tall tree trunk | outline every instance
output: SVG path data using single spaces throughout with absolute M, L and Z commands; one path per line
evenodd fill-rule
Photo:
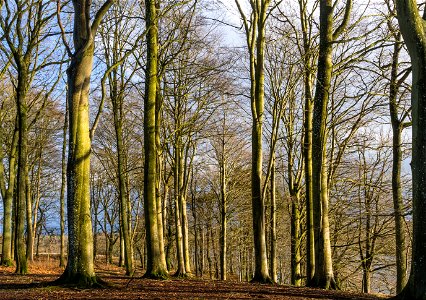
M 27 170 L 26 178 L 26 182 L 27 187 L 26 194 L 26 218 L 27 222 L 26 235 L 26 259 L 33 262 L 34 242 L 36 232 L 37 222 L 37 209 L 38 203 L 34 207 L 34 213 L 33 210 L 33 199 L 32 188 Z M 38 169 L 37 176 L 41 175 L 40 174 Z M 38 183 L 35 184 L 38 185 Z
M 181 184 L 183 180 L 182 175 L 181 167 L 183 166 L 183 160 L 181 157 L 180 143 L 176 142 L 175 154 L 174 177 L 174 187 L 175 211 L 175 222 L 176 240 L 177 262 L 178 264 L 175 276 L 181 277 L 186 275 L 184 256 L 183 241 L 182 223 L 181 216 L 181 206 L 180 208 L 181 203 L 180 199 L 182 196 Z
M 326 119 L 327 121 L 327 109 L 332 72 L 332 35 L 333 15 L 332 0 L 321 0 L 320 5 L 320 49 L 318 63 L 317 88 L 314 101 L 313 128 L 313 197 L 314 220 L 316 252 L 315 261 L 315 276 L 314 285 L 323 288 L 334 288 L 335 283 L 334 278 L 331 259 L 331 249 L 328 224 L 328 196 L 326 146 L 327 138 Z
M 107 0 L 96 13 L 94 20 L 90 25 L 91 1 L 83 0 L 74 0 L 73 4 L 74 8 L 74 24 L 73 35 L 75 52 L 71 56 L 71 61 L 67 71 L 68 83 L 68 92 L 67 97 L 69 112 L 69 135 L 67 179 L 68 238 L 68 262 L 64 272 L 58 281 L 86 286 L 97 284 L 97 280 L 94 268 L 92 223 L 91 217 L 90 184 L 90 157 L 91 147 L 89 113 L 89 97 L 94 48 L 94 36 L 103 17 L 113 3 L 113 0 Z
M 333 0 L 320 0 L 320 39 L 316 91 L 314 99 L 312 150 L 313 163 L 312 167 L 313 175 L 312 179 L 313 189 L 314 226 L 315 246 L 315 274 L 314 279 L 311 285 L 328 289 L 334 289 L 338 288 L 334 278 L 330 238 L 329 215 L 328 169 L 326 145 L 327 147 L 327 109 L 329 98 L 333 65 L 332 58 L 332 47 L 333 43 L 337 38 L 346 28 L 350 15 L 352 4 L 352 0 L 347 0 L 344 17 L 342 23 L 333 31 Z
M 27 121 L 26 89 L 27 89 L 26 85 L 27 77 L 21 73 L 18 76 L 17 98 L 18 116 L 18 165 L 18 179 L 16 199 L 15 238 L 15 250 L 16 268 L 15 273 L 22 274 L 27 274 L 27 262 L 25 246 L 25 220 L 27 208 L 27 186 L 26 175 L 28 170 L 27 168 L 28 148 L 27 144 L 28 140 Z
M 426 47 L 425 16 L 421 17 L 416 0 L 396 0 L 397 15 L 400 28 L 411 58 L 412 68 L 412 93 L 411 97 L 412 107 L 412 160 L 411 165 L 412 169 L 413 199 L 413 241 L 411 271 L 407 284 L 402 292 L 398 296 L 399 299 L 405 299 L 418 300 L 426 298 L 426 255 L 426 156 L 426 119 Z
M 296 286 L 300 286 L 302 278 L 301 271 L 301 235 L 300 226 L 301 218 L 299 208 L 299 192 L 295 192 L 290 196 L 291 200 L 291 284 Z
M 277 283 L 277 247 L 276 243 L 277 239 L 276 224 L 276 181 L 275 177 L 276 172 L 275 159 L 275 151 L 273 151 L 271 158 L 272 162 L 271 165 L 270 188 L 271 205 L 270 210 L 271 229 L 270 230 L 271 235 L 270 242 L 270 264 L 271 278 L 272 282 Z
M 62 162 L 61 166 L 62 172 L 61 182 L 60 199 L 60 267 L 65 267 L 65 261 L 66 263 L 65 254 L 65 199 L 66 177 L 66 151 L 67 141 L 68 119 L 68 112 L 69 114 L 68 105 L 68 101 L 66 101 L 65 108 L 65 113 L 63 129 L 62 155 Z M 96 251 L 96 247 L 94 245 L 94 252 Z M 97 225 L 95 220 L 95 222 L 95 228 Z
M 14 190 L 16 179 L 16 158 L 17 153 L 18 133 L 17 123 L 16 122 L 12 140 L 9 161 L 9 167 L 8 186 L 6 190 L 3 199 L 3 208 L 4 212 L 3 219 L 3 229 L 2 252 L 2 256 L 1 265 L 6 266 L 11 266 L 13 263 L 12 255 L 13 251 L 12 242 L 13 242 L 12 233 L 12 214 L 13 208 Z
M 22 62 L 20 62 L 21 64 L 18 68 L 18 81 L 16 93 L 18 130 L 18 146 L 17 150 L 18 154 L 17 191 L 16 197 L 15 240 L 15 248 L 16 268 L 15 272 L 19 274 L 27 274 L 27 262 L 25 244 L 25 225 L 27 201 L 27 175 L 28 169 L 27 165 L 28 147 L 27 109 L 26 96 L 28 87 L 27 83 L 28 79 L 26 72 L 22 70 L 26 68 Z
M 304 129 L 303 152 L 304 159 L 305 191 L 306 221 L 306 285 L 311 286 L 315 273 L 315 251 L 314 228 L 313 210 L 312 161 L 312 136 L 313 108 L 312 85 L 313 80 L 312 57 L 312 45 L 309 33 L 309 29 L 307 7 L 307 2 L 303 0 L 299 0 L 300 18 L 302 28 L 303 46 L 304 78 L 303 76 L 304 86 L 304 95 L 305 101 L 304 108 L 303 131 Z
M 221 280 L 226 280 L 227 276 L 227 195 L 226 176 L 227 172 L 226 167 L 226 163 L 224 155 L 225 151 L 225 142 L 224 140 L 225 136 L 223 136 L 221 154 L 222 154 L 221 161 L 220 172 L 221 200 L 221 205 L 220 209 L 221 211 L 220 218 L 221 222 L 220 245 L 220 276 Z
M 116 84 L 113 83 L 113 87 L 111 95 L 111 99 L 113 106 L 114 125 L 116 137 L 117 155 L 118 160 L 117 163 L 117 170 L 119 190 L 120 208 L 121 231 L 121 235 L 124 245 L 123 244 L 124 264 L 127 275 L 131 275 L 133 271 L 132 242 L 130 232 L 130 224 L 129 220 L 130 215 L 128 201 L 126 181 L 126 165 L 125 152 L 123 138 L 123 115 L 122 111 L 123 100 L 118 92 Z M 116 72 L 113 72 L 112 76 L 116 77 Z
M 392 163 L 392 191 L 395 220 L 396 263 L 397 277 L 396 292 L 400 293 L 403 289 L 407 281 L 407 258 L 405 222 L 403 214 L 404 208 L 402 197 L 401 176 L 402 154 L 402 131 L 404 127 L 403 120 L 400 120 L 398 114 L 398 91 L 401 84 L 398 79 L 399 54 L 401 49 L 401 36 L 398 32 L 393 51 L 390 83 L 389 100 L 389 105 L 393 136 L 392 141 L 393 160 Z
M 165 196 L 162 202 L 161 184 L 163 177 L 163 154 L 161 142 L 161 134 L 162 112 L 162 105 L 163 101 L 161 92 L 160 87 L 160 81 L 157 75 L 156 109 L 155 107 L 156 114 L 155 135 L 157 155 L 157 161 L 156 166 L 157 170 L 156 185 L 156 202 L 158 210 L 157 215 L 158 234 L 159 244 L 160 257 L 165 261 L 161 262 L 167 267 L 165 252 L 164 240 L 165 226 L 166 224 L 164 215 L 166 208 L 165 203 L 167 195 L 166 187 L 164 194 Z
M 160 251 L 158 219 L 161 207 L 157 207 L 156 187 L 157 173 L 157 157 L 155 129 L 156 125 L 156 116 L 157 84 L 158 74 L 157 70 L 158 52 L 158 22 L 156 10 L 156 0 L 145 0 L 146 14 L 147 42 L 147 61 L 145 87 L 144 110 L 144 152 L 145 156 L 144 173 L 144 201 L 147 250 L 147 269 L 144 276 L 152 278 L 162 278 L 167 276 L 167 269 L 165 263 L 164 252 Z

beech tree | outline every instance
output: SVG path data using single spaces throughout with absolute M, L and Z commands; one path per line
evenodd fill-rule
M 246 15 L 239 1 L 235 0 L 237 6 L 242 20 L 246 38 L 250 63 L 250 101 L 252 116 L 252 181 L 251 185 L 252 191 L 253 234 L 255 254 L 255 266 L 253 282 L 267 282 L 271 281 L 268 269 L 266 239 L 265 212 L 265 205 L 262 190 L 262 165 L 263 157 L 262 145 L 263 131 L 264 109 L 264 80 L 265 40 L 266 24 L 270 2 L 269 0 L 250 0 L 250 5 L 251 9 L 249 19 Z
M 147 45 L 147 63 L 145 77 L 144 117 L 144 153 L 145 157 L 144 172 L 144 201 L 147 249 L 147 265 L 145 277 L 154 278 L 162 278 L 168 276 L 164 251 L 160 251 L 160 239 L 158 221 L 157 219 L 160 215 L 161 207 L 158 206 L 156 194 L 157 167 L 156 122 L 156 112 L 157 90 L 159 87 L 157 82 L 158 74 L 158 21 L 156 0 L 145 0 L 147 37 L 146 41 Z
M 344 17 L 339 26 L 334 29 L 334 11 L 335 5 L 332 0 L 320 0 L 320 39 L 316 90 L 314 99 L 312 152 L 313 162 L 313 195 L 315 250 L 315 274 L 312 285 L 328 289 L 336 289 L 337 287 L 334 277 L 332 262 L 332 257 L 330 239 L 329 211 L 328 170 L 326 154 L 327 134 L 326 122 L 327 118 L 327 109 L 330 91 L 333 63 L 332 57 L 333 49 L 333 43 L 343 32 L 348 24 L 352 5 L 352 0 L 346 2 Z
M 89 102 L 90 82 L 95 44 L 95 36 L 103 17 L 112 5 L 114 0 L 107 0 L 95 14 L 93 21 L 88 18 L 91 13 L 91 1 L 81 0 L 74 0 L 73 5 L 74 9 L 73 52 L 68 44 L 65 45 L 71 61 L 67 71 L 68 87 L 67 97 L 69 112 L 69 132 L 67 180 L 68 238 L 68 261 L 64 272 L 57 282 L 73 283 L 83 286 L 92 286 L 98 284 L 94 268 L 92 223 L 90 205 L 90 161 L 91 145 L 89 115 Z
M 426 268 L 426 224 L 425 220 L 426 212 L 426 132 L 424 129 L 426 126 L 426 88 L 425 84 L 426 78 L 426 33 L 425 29 L 426 15 L 421 16 L 417 5 L 417 1 L 413 0 L 397 0 L 395 1 L 399 26 L 410 56 L 412 65 L 412 92 L 411 96 L 412 114 L 412 162 L 411 162 L 413 186 L 413 243 L 410 275 L 407 284 L 401 293 L 396 297 L 399 299 L 410 299 L 414 300 L 426 298 L 426 274 L 424 271 Z

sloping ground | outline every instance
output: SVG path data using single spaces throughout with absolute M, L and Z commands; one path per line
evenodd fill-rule
M 145 279 L 138 277 L 130 278 L 120 275 L 120 271 L 110 267 L 97 270 L 98 274 L 112 286 L 102 289 L 91 289 L 85 290 L 45 285 L 49 282 L 55 280 L 61 272 L 60 268 L 46 269 L 44 264 L 30 267 L 30 275 L 21 276 L 13 274 L 13 268 L 0 267 L 0 299 L 189 299 L 278 299 L 289 300 L 328 299 L 333 300 L 342 299 L 371 300 L 386 299 L 383 297 L 334 291 L 326 291 L 317 289 L 299 288 L 287 286 L 252 284 L 228 281 L 189 280 L 175 280 L 157 281 Z

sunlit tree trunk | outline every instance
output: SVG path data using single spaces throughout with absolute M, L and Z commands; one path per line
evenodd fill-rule
M 332 59 L 333 43 L 337 38 L 346 28 L 349 18 L 352 4 L 352 0 L 347 1 L 343 20 L 336 30 L 333 29 L 334 18 L 333 14 L 334 6 L 332 0 L 320 0 L 320 39 L 316 90 L 314 100 L 313 121 L 312 154 L 313 162 L 312 166 L 313 176 L 313 206 L 315 246 L 315 275 L 311 285 L 328 289 L 334 289 L 338 288 L 334 278 L 330 237 L 329 212 L 328 171 L 327 156 L 327 109 L 329 98 L 333 64 Z
M 157 206 L 156 188 L 157 172 L 156 126 L 156 110 L 157 90 L 158 86 L 157 81 L 158 76 L 157 72 L 158 48 L 158 24 L 155 0 L 145 0 L 146 13 L 147 43 L 147 61 L 145 85 L 144 112 L 144 152 L 145 156 L 144 173 L 144 202 L 147 250 L 147 269 L 144 276 L 152 278 L 162 278 L 167 276 L 167 268 L 165 264 L 164 252 L 160 250 L 158 219 L 161 208 Z
M 67 71 L 68 83 L 68 92 L 67 97 L 69 112 L 69 135 L 67 179 L 68 238 L 68 260 L 66 268 L 59 281 L 84 286 L 91 286 L 98 283 L 94 269 L 93 244 L 90 192 L 90 157 L 91 147 L 89 113 L 89 97 L 94 48 L 94 36 L 103 17 L 113 3 L 112 0 L 105 2 L 97 12 L 92 25 L 89 18 L 92 2 L 84 0 L 74 0 L 73 4 L 74 8 L 74 25 L 73 34 L 75 51 L 71 56 L 71 61 Z
M 307 5 L 308 4 L 306 0 L 299 0 L 300 16 L 300 20 L 302 29 L 303 45 L 303 56 L 304 70 L 303 74 L 304 92 L 304 98 L 305 102 L 304 107 L 305 112 L 304 113 L 303 125 L 304 135 L 303 146 L 304 166 L 305 188 L 306 223 L 306 285 L 310 287 L 315 273 L 315 243 L 314 236 L 313 203 L 312 169 L 312 133 L 313 111 L 313 106 L 312 85 L 313 81 L 312 54 L 312 45 L 310 33 L 310 26 L 308 18 Z
M 266 28 L 267 12 L 270 2 L 269 0 L 259 0 L 253 1 L 250 20 L 248 20 L 238 0 L 235 1 L 243 20 L 250 60 L 250 75 L 251 87 L 250 92 L 252 119 L 252 172 L 251 176 L 252 194 L 253 236 L 255 255 L 255 266 L 253 282 L 271 282 L 268 267 L 266 243 L 265 212 L 262 184 L 263 164 L 262 166 L 263 158 L 262 142 L 263 134 L 264 106 L 264 83 L 265 77 L 264 73 L 265 47 L 265 32 Z

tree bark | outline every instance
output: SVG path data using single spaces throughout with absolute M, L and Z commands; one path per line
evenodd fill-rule
M 68 238 L 68 262 L 64 272 L 58 281 L 88 287 L 98 284 L 94 268 L 92 222 L 91 218 L 90 183 L 90 157 L 91 147 L 89 113 L 89 97 L 94 48 L 94 36 L 103 17 L 113 3 L 112 0 L 105 2 L 95 15 L 94 21 L 90 25 L 90 17 L 91 2 L 86 0 L 74 0 L 74 24 L 73 35 L 75 52 L 71 55 L 71 61 L 67 71 L 68 83 L 68 92 L 67 97 L 69 112 L 69 135 L 67 179 Z
M 16 180 L 17 146 L 18 141 L 17 122 L 15 128 L 12 139 L 9 161 L 9 169 L 8 186 L 6 190 L 3 199 L 4 214 L 3 221 L 3 229 L 2 252 L 2 256 L 1 265 L 6 266 L 10 266 L 13 264 L 12 253 L 12 212 L 14 193 L 14 189 Z
M 313 189 L 313 212 L 315 244 L 315 275 L 311 285 L 327 289 L 334 289 L 338 288 L 334 278 L 330 238 L 329 213 L 328 171 L 327 158 L 327 130 L 326 126 L 327 120 L 327 109 L 329 98 L 333 65 L 332 58 L 333 43 L 336 39 L 344 30 L 347 25 L 349 18 L 352 4 L 352 0 L 348 0 L 346 4 L 345 14 L 342 22 L 334 31 L 333 28 L 334 19 L 333 14 L 334 5 L 332 0 L 320 0 L 320 35 L 319 54 L 317 75 L 316 92 L 314 97 L 312 151 L 313 163 L 312 167 L 313 175 L 312 179 Z
M 253 231 L 254 248 L 255 256 L 255 265 L 254 276 L 251 282 L 271 282 L 268 270 L 265 223 L 265 209 L 262 185 L 263 151 L 262 146 L 264 111 L 264 64 L 265 56 L 264 52 L 265 44 L 265 35 L 267 12 L 270 2 L 269 0 L 256 0 L 252 8 L 250 22 L 247 19 L 240 5 L 238 0 L 235 1 L 243 19 L 250 59 L 250 71 L 251 87 L 250 92 L 252 119 L 252 163 L 251 182 L 252 190 L 251 195 L 252 199 Z
M 26 64 L 20 60 L 18 68 L 18 80 L 16 92 L 18 131 L 18 145 L 17 149 L 18 157 L 17 184 L 15 223 L 15 248 L 16 268 L 15 273 L 22 274 L 27 274 L 27 263 L 25 243 L 25 223 L 27 207 L 27 175 L 28 169 L 27 165 L 28 147 L 27 107 L 26 96 L 28 89 L 27 80 L 28 82 L 28 75 L 25 69 L 27 69 Z
M 412 161 L 411 165 L 412 169 L 413 199 L 413 239 L 411 271 L 407 284 L 404 289 L 398 296 L 399 299 L 408 299 L 415 300 L 426 299 L 426 262 L 426 193 L 426 131 L 423 129 L 426 128 L 426 45 L 425 16 L 421 17 L 415 0 L 395 0 L 398 16 L 398 20 L 402 35 L 406 44 L 411 58 L 412 68 L 412 93 L 411 97 L 412 107 Z
M 61 184 L 60 197 L 60 267 L 65 267 L 65 261 L 66 263 L 65 254 L 65 199 L 66 177 L 66 156 L 67 136 L 66 136 L 68 128 L 68 112 L 69 114 L 68 105 L 68 101 L 66 101 L 65 108 L 65 113 L 63 129 L 62 155 L 62 162 L 61 166 L 62 170 Z M 94 247 L 94 252 L 96 251 L 96 247 Z M 94 226 L 97 226 L 96 221 Z
M 397 34 L 393 51 L 390 83 L 389 100 L 389 107 L 392 129 L 392 149 L 393 153 L 392 170 L 392 192 L 395 220 L 396 261 L 397 277 L 396 292 L 400 293 L 403 289 L 407 281 L 407 258 L 405 222 L 403 213 L 404 207 L 402 197 L 401 175 L 402 155 L 402 131 L 404 127 L 403 120 L 400 120 L 398 114 L 398 101 L 397 103 L 398 92 L 400 85 L 398 78 L 399 55 L 401 48 L 401 36 L 398 32 Z
M 144 200 L 145 218 L 147 249 L 147 269 L 144 276 L 151 278 L 163 278 L 167 276 L 167 269 L 165 263 L 164 252 L 160 250 L 160 246 L 158 230 L 158 213 L 161 207 L 157 207 L 156 187 L 157 173 L 157 157 L 155 129 L 156 125 L 156 106 L 157 82 L 158 74 L 157 70 L 158 52 L 158 24 L 155 0 L 145 0 L 146 14 L 147 42 L 147 61 L 145 85 L 144 112 L 144 152 L 145 156 L 144 173 Z
M 312 161 L 312 136 L 313 108 L 312 85 L 313 80 L 312 57 L 312 43 L 309 35 L 307 7 L 307 3 L 303 0 L 299 0 L 300 18 L 302 28 L 303 46 L 303 51 L 304 75 L 303 79 L 304 83 L 304 96 L 305 100 L 303 126 L 304 133 L 303 148 L 304 163 L 305 189 L 306 223 L 306 285 L 311 286 L 315 273 L 315 251 L 314 228 L 313 210 Z

